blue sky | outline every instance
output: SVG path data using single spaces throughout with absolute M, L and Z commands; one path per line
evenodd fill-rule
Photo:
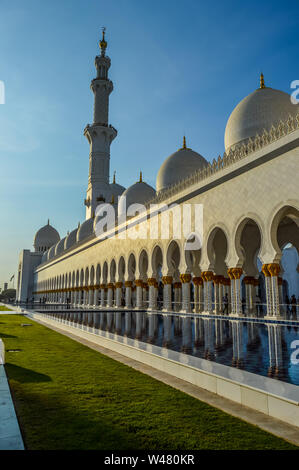
M 237 103 L 259 85 L 259 74 L 263 70 L 266 85 L 289 92 L 291 80 L 299 79 L 298 61 L 299 39 L 299 1 L 241 1 L 159 0 L 31 0 L 10 2 L 2 0 L 0 4 L 0 79 L 5 85 L 5 104 L 0 106 L 0 153 L 1 171 L 0 200 L 1 217 L 0 244 L 0 287 L 16 272 L 19 252 L 24 248 L 32 249 L 34 234 L 49 218 L 62 237 L 86 217 L 83 202 L 87 185 L 89 147 L 82 133 L 85 125 L 92 122 L 93 95 L 89 88 L 91 79 L 95 77 L 94 58 L 99 51 L 98 42 L 102 25 L 107 27 L 108 53 L 112 61 L 110 76 L 114 83 L 114 90 L 110 98 L 110 123 L 118 129 L 118 136 L 111 146 L 111 176 L 116 169 L 118 182 L 126 186 L 136 182 L 141 168 L 147 183 L 154 185 L 157 172 L 164 159 L 182 145 L 182 135 L 187 136 L 187 145 L 211 160 L 224 152 L 224 132 L 227 119 Z

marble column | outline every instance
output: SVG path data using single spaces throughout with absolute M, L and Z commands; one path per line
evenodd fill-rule
M 157 292 L 158 284 L 156 278 L 148 278 L 149 292 L 149 310 L 156 310 L 157 308 Z
M 182 283 L 182 307 L 181 312 L 191 313 L 190 285 L 191 279 L 191 274 L 187 273 L 183 274 L 180 274 L 180 279 Z
M 116 307 L 120 308 L 121 306 L 122 308 L 122 294 L 123 282 L 120 281 L 115 283 L 115 287 L 116 291 L 115 290 L 116 300 Z
M 272 296 L 272 290 L 271 275 L 268 268 L 269 264 L 264 264 L 262 267 L 262 271 L 265 277 L 265 287 L 266 295 L 267 311 L 266 316 L 273 316 L 273 306 L 272 301 L 273 303 Z
M 114 288 L 114 284 L 113 282 L 109 282 L 107 286 L 108 290 L 107 301 L 108 307 L 113 307 L 113 298 Z
M 162 277 L 163 289 L 163 310 L 168 312 L 172 310 L 172 282 L 173 278 L 170 276 L 164 276 Z
M 201 309 L 202 303 L 202 291 L 203 281 L 201 277 L 193 277 L 194 291 L 194 311 L 197 313 L 201 312 L 202 308 Z
M 235 304 L 235 315 L 237 316 L 241 316 L 243 315 L 242 308 L 242 299 L 241 294 L 242 296 L 241 289 L 241 280 L 242 272 L 243 272 L 242 268 L 240 268 L 236 267 L 232 269 L 233 277 L 234 275 L 235 287 L 234 293 L 235 297 L 234 296 Z
M 132 307 L 132 281 L 125 281 L 125 289 L 126 287 L 125 296 L 125 304 L 126 308 L 131 309 Z
M 106 298 L 105 293 L 106 285 L 107 284 L 104 283 L 100 284 L 101 294 L 101 307 L 105 307 L 105 296 Z
M 232 273 L 233 268 L 229 268 L 227 271 L 228 275 L 230 279 L 230 296 L 229 294 L 230 301 L 229 306 L 230 304 L 229 313 L 231 315 L 235 315 L 236 311 L 235 296 L 235 281 L 234 277 L 233 272 Z
M 142 309 L 143 307 L 143 280 L 141 279 L 137 279 L 135 280 L 136 292 L 136 308 L 138 309 Z
M 204 282 L 204 313 L 209 314 L 213 313 L 212 308 L 212 283 L 214 275 L 212 271 L 205 271 L 202 273 L 202 277 Z
M 182 283 L 180 282 L 174 282 L 173 286 L 174 288 L 174 310 L 177 312 L 181 310 L 181 299 L 182 287 Z
M 222 276 L 216 275 L 213 277 L 214 289 L 214 298 L 215 302 L 214 313 L 219 314 L 220 310 L 220 291 L 219 289 L 221 277 Z
M 99 301 L 99 290 L 98 285 L 96 285 L 94 290 L 93 293 L 94 291 L 93 300 L 93 305 L 96 306 L 98 305 Z
M 279 293 L 279 289 L 278 278 L 280 270 L 280 265 L 277 263 L 272 263 L 267 265 L 271 278 L 271 286 L 272 308 L 272 316 L 279 317 L 280 315 L 280 308 Z
M 89 293 L 88 291 L 89 295 L 88 302 L 89 306 L 93 306 L 94 304 L 94 288 L 93 286 L 89 286 Z

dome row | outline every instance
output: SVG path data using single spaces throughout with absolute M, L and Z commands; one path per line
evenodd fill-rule
M 225 131 L 225 149 L 226 153 L 247 142 L 250 138 L 254 139 L 257 134 L 261 135 L 265 130 L 269 132 L 272 126 L 276 126 L 281 120 L 286 121 L 290 115 L 295 116 L 299 111 L 299 104 L 293 104 L 288 94 L 265 86 L 263 75 L 261 74 L 260 88 L 256 90 L 243 99 L 234 109 L 228 119 Z M 143 204 L 151 200 L 161 191 L 209 165 L 207 160 L 201 155 L 186 146 L 185 136 L 182 148 L 172 154 L 164 161 L 159 170 L 156 181 L 156 190 L 142 180 L 142 174 L 140 174 L 140 180 L 126 189 L 122 186 L 115 183 L 115 178 L 110 186 L 115 200 L 119 195 L 118 211 L 119 215 L 127 212 L 127 208 L 133 204 Z M 95 225 L 99 219 L 98 217 L 86 220 L 81 226 L 74 230 L 61 240 L 58 233 L 49 223 L 38 231 L 35 237 L 34 244 L 35 250 L 43 252 L 47 250 L 44 254 L 42 261 L 46 261 L 68 249 L 75 244 L 93 235 Z

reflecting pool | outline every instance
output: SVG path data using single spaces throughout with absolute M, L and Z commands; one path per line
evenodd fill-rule
M 299 340 L 298 327 L 295 323 L 281 322 L 268 322 L 252 320 L 248 318 L 237 319 L 202 317 L 190 314 L 185 315 L 168 313 L 151 313 L 136 311 L 51 311 L 53 312 L 38 310 L 46 316 L 96 334 L 109 333 L 108 337 L 115 340 L 115 335 L 129 338 L 187 354 L 248 371 L 257 374 L 299 385 L 299 356 L 299 344 L 295 345 L 294 341 Z M 296 347 L 298 351 L 296 356 Z

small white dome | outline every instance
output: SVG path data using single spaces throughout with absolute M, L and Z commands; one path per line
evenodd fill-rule
M 54 245 L 48 250 L 48 260 L 52 259 L 55 255 L 56 245 L 58 244 Z
M 120 185 L 117 183 L 114 182 L 110 184 L 111 192 L 113 195 L 116 202 L 119 195 L 120 197 L 124 192 L 127 189 L 121 185 Z
M 155 197 L 156 193 L 153 187 L 142 181 L 142 174 L 140 180 L 126 189 L 119 200 L 118 209 L 118 214 L 122 214 L 126 212 L 127 208 L 133 204 L 144 204 Z
M 37 232 L 34 239 L 34 247 L 36 252 L 44 252 L 49 249 L 52 245 L 56 244 L 60 239 L 60 238 L 59 234 L 55 228 L 50 225 L 48 220 L 48 224 L 44 226 L 40 229 Z
M 170 186 L 191 175 L 196 171 L 204 168 L 208 163 L 205 158 L 198 153 L 186 147 L 184 138 L 184 143 L 183 147 L 168 157 L 164 162 L 160 168 L 157 176 L 156 183 L 156 188 L 158 192 Z
M 299 112 L 299 106 L 292 103 L 290 97 L 287 93 L 264 86 L 256 90 L 243 99 L 233 110 L 227 122 L 225 133 L 225 151 L 228 153 L 230 149 L 234 149 L 238 144 L 246 143 L 249 138 L 254 139 L 257 134 L 262 135 L 265 130 L 269 132 L 272 126 L 277 126 L 281 120 L 286 121 L 290 115 L 293 116 Z
M 93 234 L 93 230 L 94 218 L 90 218 L 86 220 L 82 223 L 82 225 L 78 228 L 77 232 L 77 236 L 76 239 L 78 242 L 83 240 L 89 237 Z
M 66 250 L 70 248 L 70 247 L 76 243 L 77 238 L 77 234 L 78 228 L 77 228 L 71 232 L 70 233 L 65 239 L 64 246 L 64 250 Z
M 55 251 L 55 256 L 61 254 L 64 250 L 64 246 L 66 237 L 65 237 L 59 241 L 56 246 Z

